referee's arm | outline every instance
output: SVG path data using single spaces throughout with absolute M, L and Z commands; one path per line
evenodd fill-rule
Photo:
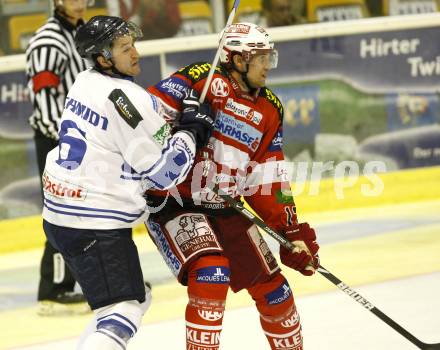
M 29 75 L 32 81 L 32 88 L 35 96 L 34 105 L 35 122 L 38 130 L 47 137 L 58 140 L 58 127 L 63 109 L 64 101 L 61 101 L 58 87 L 61 82 L 63 74 L 62 70 L 65 68 L 66 56 L 56 47 L 52 46 L 41 46 L 36 48 L 30 53 L 28 63 L 28 69 Z

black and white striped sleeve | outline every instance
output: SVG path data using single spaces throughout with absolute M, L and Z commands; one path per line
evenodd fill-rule
M 59 86 L 61 83 L 64 67 L 65 69 L 66 55 L 56 46 L 49 45 L 37 46 L 30 54 L 28 63 L 29 75 L 32 82 L 31 86 L 34 94 L 34 121 L 38 130 L 48 137 L 58 139 L 58 123 L 60 119 L 63 108 L 64 100 L 60 95 Z

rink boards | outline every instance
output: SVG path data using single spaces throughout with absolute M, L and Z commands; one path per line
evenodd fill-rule
M 383 184 L 383 191 L 376 196 L 363 196 L 362 191 L 363 186 L 373 186 L 370 177 L 360 176 L 355 179 L 350 179 L 346 181 L 339 179 L 324 179 L 318 182 L 308 182 L 296 184 L 292 183 L 292 188 L 294 192 L 299 217 L 308 213 L 325 212 L 330 210 L 380 206 L 383 205 L 435 199 L 440 198 L 440 167 L 432 167 L 377 174 Z M 44 234 L 42 230 L 42 220 L 40 216 L 32 216 L 23 218 L 7 220 L 0 220 L 0 229 L 2 240 L 0 247 L 0 254 L 10 252 L 42 247 L 44 242 Z M 145 233 L 144 227 L 140 226 L 135 229 L 135 233 Z M 341 193 L 344 198 L 339 198 Z

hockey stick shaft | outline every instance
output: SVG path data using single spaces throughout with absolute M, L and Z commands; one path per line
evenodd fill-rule
M 440 349 L 440 343 L 434 344 L 428 344 L 421 341 L 381 311 L 357 292 L 344 283 L 342 281 L 321 265 L 319 265 L 317 271 L 324 277 L 339 288 L 342 291 L 375 315 L 408 340 L 419 348 L 425 350 L 431 350 Z M 292 251 L 294 247 L 292 243 L 270 227 L 262 220 L 244 207 L 243 203 L 234 199 L 216 186 L 213 190 L 232 207 L 276 240 L 277 240 L 279 244 Z
M 220 55 L 220 53 L 224 44 L 226 31 L 224 29 L 223 34 L 216 52 L 214 59 L 212 63 L 201 94 L 199 100 L 200 103 L 203 103 L 205 99 L 207 92 L 208 88 L 210 87 L 212 78 L 216 67 L 218 63 Z M 235 0 L 234 3 L 233 7 L 228 17 L 225 27 L 225 29 L 230 25 L 231 25 L 240 2 L 240 0 Z

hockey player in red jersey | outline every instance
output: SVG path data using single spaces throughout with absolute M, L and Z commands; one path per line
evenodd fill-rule
M 219 350 L 224 309 L 229 286 L 235 292 L 246 289 L 253 299 L 260 316 L 261 325 L 272 350 L 303 350 L 300 321 L 290 286 L 281 272 L 276 260 L 255 225 L 239 214 L 210 189 L 215 184 L 237 200 L 242 196 L 267 224 L 282 233 L 298 247 L 293 252 L 280 247 L 281 262 L 305 275 L 312 275 L 318 264 L 318 247 L 314 230 L 306 223 L 298 223 L 285 168 L 283 164 L 282 139 L 283 106 L 275 94 L 265 86 L 268 72 L 277 65 L 278 55 L 266 31 L 259 26 L 249 23 L 236 23 L 227 28 L 220 58 L 221 65 L 216 70 L 206 96 L 216 116 L 216 123 L 208 145 L 199 151 L 194 167 L 184 182 L 168 192 L 148 191 L 147 198 L 152 213 L 146 223 L 151 236 L 172 271 L 182 285 L 187 286 L 188 302 L 185 313 L 187 350 Z M 189 87 L 202 92 L 211 64 L 202 62 L 188 65 L 148 89 L 162 101 L 166 111 L 170 123 L 180 115 L 182 99 Z

